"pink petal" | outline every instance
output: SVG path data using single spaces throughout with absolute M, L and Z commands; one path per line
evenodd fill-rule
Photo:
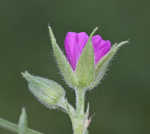
M 92 37 L 92 42 L 94 50 L 95 62 L 96 65 L 102 57 L 107 53 L 108 53 L 109 49 L 110 51 L 111 45 L 111 44 L 109 40 L 106 41 L 102 39 L 103 38 L 99 35 L 96 35 Z
M 69 62 L 73 69 L 74 70 L 75 70 L 77 63 L 84 47 L 86 44 L 88 40 L 88 35 L 84 32 L 77 33 L 73 32 L 68 32 L 67 34 L 64 42 L 65 46 L 65 50 L 67 58 Z

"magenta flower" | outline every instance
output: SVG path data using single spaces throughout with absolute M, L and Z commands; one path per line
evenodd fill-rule
M 65 46 L 66 55 L 68 60 L 74 71 L 75 71 L 76 67 L 77 64 L 84 47 L 86 44 L 88 40 L 89 36 L 88 37 L 87 33 L 83 32 L 78 33 L 72 32 L 68 32 L 67 34 L 64 42 Z M 103 40 L 101 36 L 100 35 L 96 35 L 92 37 L 92 43 L 94 51 L 94 55 L 95 63 L 96 64 L 100 61 L 102 57 L 108 53 L 111 47 L 111 42 L 108 40 Z

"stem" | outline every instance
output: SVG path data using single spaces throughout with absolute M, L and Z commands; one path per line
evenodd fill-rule
M 82 89 L 77 89 L 75 90 L 76 96 L 76 111 L 75 115 L 72 120 L 72 122 L 74 134 L 85 134 L 86 129 L 85 126 L 85 112 L 84 114 L 85 106 L 85 91 Z
M 67 100 L 66 98 L 61 105 L 63 109 L 67 112 L 72 122 L 73 131 L 74 133 L 72 134 L 87 134 L 88 120 L 88 115 L 87 111 L 85 114 L 85 90 L 83 89 L 77 89 L 75 90 L 76 98 L 76 109 L 73 108 L 72 105 L 71 106 Z
M 18 133 L 18 126 L 15 124 L 0 118 L 0 127 L 8 130 L 14 133 Z M 27 131 L 28 134 L 44 134 L 39 132 L 38 132 L 34 130 L 28 128 Z
M 82 89 L 77 89 L 75 90 L 76 96 L 76 110 L 77 114 L 83 115 L 84 114 L 85 102 L 85 91 Z

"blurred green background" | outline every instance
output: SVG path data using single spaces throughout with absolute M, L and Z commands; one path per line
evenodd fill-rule
M 46 134 L 71 134 L 72 132 L 70 121 L 67 115 L 60 111 L 54 110 L 50 111 L 38 102 L 27 89 L 27 85 L 24 79 L 21 77 L 20 72 L 27 70 L 34 74 L 55 80 L 65 87 L 70 101 L 74 103 L 74 92 L 68 88 L 60 75 L 55 63 L 49 38 L 48 31 L 48 22 L 52 26 L 60 46 L 63 50 L 63 42 L 65 35 L 68 31 L 73 31 L 77 32 L 84 31 L 90 33 L 95 26 L 99 26 L 99 30 L 98 33 L 102 35 L 104 39 L 109 39 L 113 43 L 125 40 L 130 39 L 130 44 L 121 49 L 113 61 L 106 76 L 101 84 L 94 90 L 87 94 L 87 100 L 90 102 L 91 114 L 94 114 L 90 128 L 90 134 L 146 134 L 150 133 L 150 66 L 149 57 L 150 59 L 150 46 L 149 41 L 150 37 L 150 14 L 150 1 L 146 0 L 64 0 L 0 0 L 0 117 L 16 123 L 22 107 L 26 107 L 29 119 L 29 126 Z M 0 128 L 0 134 L 9 134 L 11 133 Z

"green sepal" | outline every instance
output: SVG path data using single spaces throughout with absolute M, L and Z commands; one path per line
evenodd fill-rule
M 22 73 L 23 77 L 28 81 L 28 85 L 29 89 L 34 96 L 43 104 L 47 107 L 51 109 L 52 108 L 62 107 L 63 109 L 63 105 L 65 98 L 65 92 L 63 88 L 59 84 L 52 80 L 48 80 L 48 79 L 37 76 L 34 76 L 30 74 L 26 71 L 27 72 Z
M 69 63 L 62 51 L 57 44 L 56 40 L 51 27 L 49 26 L 48 25 L 51 41 L 53 50 L 55 58 L 56 58 L 56 61 L 58 65 L 58 67 L 61 73 L 64 78 L 65 82 L 72 88 L 74 88 L 78 85 L 78 81 L 72 69 L 72 68 Z
M 98 85 L 104 76 L 108 68 L 110 62 L 113 58 L 115 54 L 116 54 L 119 49 L 119 47 L 120 49 L 122 45 L 123 47 L 123 45 L 128 43 L 128 41 L 123 41 L 118 44 L 117 43 L 113 45 L 111 49 L 99 62 L 96 66 L 95 73 L 95 81 L 90 85 L 89 89 L 93 89 L 94 87 Z
M 90 35 L 89 39 L 87 43 L 83 49 L 82 53 L 77 64 L 77 66 L 75 72 L 77 77 L 79 81 L 79 88 L 85 88 L 91 84 L 89 83 L 92 83 L 95 77 L 94 59 L 94 52 L 91 40 L 92 37 L 98 28 L 96 27 Z
M 25 109 L 26 108 L 22 108 L 22 110 L 21 114 L 19 118 L 18 129 L 18 134 L 27 134 L 28 129 L 27 116 Z

